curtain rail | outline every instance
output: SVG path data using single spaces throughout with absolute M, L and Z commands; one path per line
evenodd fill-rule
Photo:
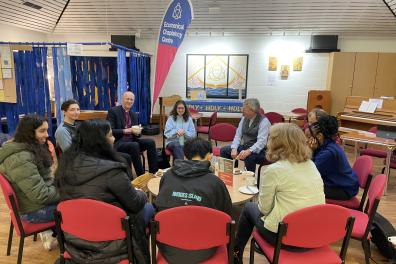
M 146 53 L 140 52 L 133 49 L 130 49 L 120 45 L 112 43 L 113 42 L 69 42 L 73 44 L 92 45 L 109 45 L 114 47 L 120 49 L 127 51 L 134 54 L 134 55 L 151 57 L 151 55 Z M 68 42 L 0 42 L 0 44 L 13 45 L 23 45 L 42 46 L 66 46 Z

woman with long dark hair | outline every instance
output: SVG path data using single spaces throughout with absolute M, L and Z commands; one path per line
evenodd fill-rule
M 326 198 L 338 200 L 347 200 L 355 196 L 358 192 L 359 187 L 357 175 L 355 173 L 352 169 L 342 148 L 336 142 L 338 131 L 338 122 L 335 116 L 325 115 L 320 117 L 317 121 L 309 126 L 309 131 L 310 135 L 309 140 L 309 144 L 313 151 L 313 160 L 320 173 L 324 183 L 324 190 Z
M 188 139 L 196 137 L 196 129 L 185 102 L 182 100 L 178 100 L 175 104 L 166 123 L 165 128 L 164 134 L 166 138 L 165 144 L 167 148 L 171 149 L 174 159 L 184 159 L 184 154 L 183 150 L 184 142 Z
M 48 137 L 48 122 L 43 118 L 36 115 L 27 115 L 21 119 L 17 127 L 13 141 L 4 144 L 0 151 L 0 171 L 10 182 L 16 194 L 19 204 L 19 212 L 23 220 L 34 223 L 43 223 L 53 221 L 54 217 L 53 212 L 59 199 L 58 193 L 53 183 L 53 179 L 50 168 L 53 162 L 51 154 L 49 150 L 47 141 Z M 49 250 L 55 245 L 56 241 L 52 236 L 52 231 L 47 231 L 40 234 L 44 247 Z
M 121 157 L 115 152 L 113 147 L 114 139 L 109 121 L 103 120 L 89 120 L 80 124 L 77 130 L 71 146 L 61 157 L 56 174 L 56 184 L 59 190 L 61 201 L 65 200 L 81 198 L 87 198 L 102 201 L 120 207 L 136 220 L 134 227 L 134 234 L 138 231 L 144 236 L 144 230 L 154 213 L 154 209 L 152 205 L 147 202 L 147 197 L 145 193 L 133 188 L 130 181 L 130 168 L 123 162 Z M 77 263 L 118 263 L 121 259 L 125 258 L 127 251 L 124 243 L 116 241 L 109 242 L 91 243 L 77 239 L 68 234 L 65 234 L 66 244 L 68 247 L 68 251 Z M 147 253 L 144 259 L 138 263 L 145 263 L 149 262 L 148 245 L 146 240 L 138 245 L 142 251 Z

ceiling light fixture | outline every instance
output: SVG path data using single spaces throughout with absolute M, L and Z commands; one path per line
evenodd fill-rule
M 385 4 L 396 18 L 396 0 L 383 0 L 383 1 Z
M 38 10 L 42 9 L 42 6 L 32 3 L 28 1 L 23 1 L 22 4 L 24 5 L 32 8 Z

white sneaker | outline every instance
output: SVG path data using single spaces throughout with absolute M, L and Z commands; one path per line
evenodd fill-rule
M 43 244 L 44 249 L 50 251 L 58 246 L 58 242 L 56 238 L 52 236 L 52 231 L 48 230 L 45 231 L 40 233 L 39 232 L 39 236 Z

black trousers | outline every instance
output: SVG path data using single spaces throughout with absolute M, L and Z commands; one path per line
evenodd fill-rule
M 334 187 L 324 186 L 324 190 L 325 196 L 327 199 L 340 200 L 347 200 L 351 199 L 350 195 L 344 190 L 340 188 Z
M 132 140 L 130 139 L 126 140 L 124 139 L 120 139 L 115 143 L 115 147 L 117 151 L 129 154 L 131 158 L 137 177 L 145 173 L 140 155 L 140 152 L 147 151 L 147 155 L 149 168 L 149 172 L 154 173 L 158 171 L 158 167 L 156 151 L 156 146 L 154 140 L 150 139 L 136 139 Z

